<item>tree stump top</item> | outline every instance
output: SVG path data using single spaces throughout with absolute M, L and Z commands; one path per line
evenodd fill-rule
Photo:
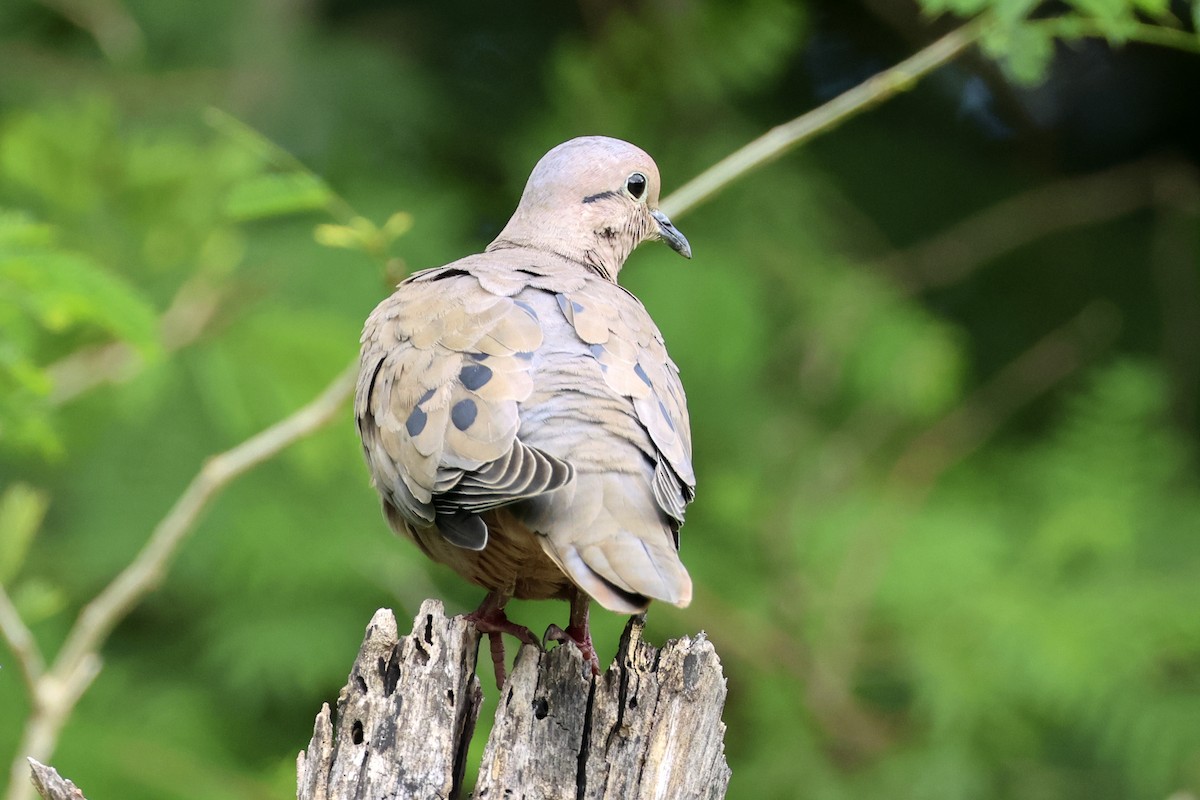
M 724 758 L 724 726 L 720 718 L 727 691 L 719 660 L 704 634 L 672 641 L 659 650 L 641 639 L 641 624 L 634 618 L 626 628 L 613 667 L 594 679 L 573 644 L 543 652 L 523 646 L 502 692 L 472 798 L 723 798 L 731 774 Z M 409 635 L 400 637 L 394 615 L 383 608 L 375 614 L 334 714 L 327 704 L 318 715 L 310 745 L 298 758 L 298 800 L 350 800 L 354 798 L 454 798 L 462 794 L 466 755 L 483 695 L 475 669 L 480 634 L 462 618 L 447 618 L 441 603 L 430 599 L 422 604 Z

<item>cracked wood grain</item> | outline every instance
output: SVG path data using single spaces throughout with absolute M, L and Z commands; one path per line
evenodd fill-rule
M 615 663 L 603 676 L 593 679 L 573 644 L 543 652 L 524 646 L 502 693 L 472 796 L 478 800 L 641 798 L 723 798 L 731 774 L 724 758 L 724 725 L 720 719 L 727 691 L 718 656 L 703 634 L 670 642 L 660 650 L 641 639 L 642 624 L 636 617 L 627 625 Z M 475 670 L 479 636 L 463 618 L 447 618 L 439 601 L 426 601 L 415 619 L 412 633 L 401 639 L 390 611 L 377 611 L 334 714 L 326 705 L 317 719 L 312 742 L 298 762 L 298 800 L 356 800 L 370 798 L 450 798 L 463 796 L 464 761 L 482 696 Z

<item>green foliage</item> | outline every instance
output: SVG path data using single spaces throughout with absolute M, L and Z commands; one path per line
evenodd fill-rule
M 0 347 L 0 437 L 16 448 L 35 448 L 48 455 L 60 453 L 60 445 L 51 425 L 48 398 L 52 381 L 37 365 L 37 358 L 62 340 L 80 342 L 102 335 L 130 344 L 146 359 L 158 356 L 157 317 L 149 301 L 124 280 L 108 272 L 86 254 L 69 251 L 57 244 L 52 227 L 34 222 L 26 213 L 0 211 L 0 325 L 8 332 Z M 0 149 L 13 140 L 0 140 Z
M 1045 79 L 1053 57 L 1056 41 L 1069 42 L 1092 36 L 1099 36 L 1118 46 L 1131 41 L 1145 41 L 1200 53 L 1200 4 L 1190 3 L 1194 31 L 1182 30 L 1182 21 L 1177 19 L 1168 0 L 1071 0 L 1047 13 L 1043 0 L 919 0 L 923 10 L 929 14 L 952 13 L 963 17 L 983 15 L 982 47 L 985 53 L 999 61 L 1006 74 L 1017 84 L 1034 85 Z
M 905 287 L 877 259 L 954 225 L 965 215 L 1054 180 L 1013 149 L 974 144 L 938 95 L 916 91 L 748 177 L 679 222 L 696 249 L 693 263 L 648 244 L 621 275 L 657 319 L 689 389 L 700 488 L 683 533 L 683 554 L 698 587 L 692 608 L 651 610 L 652 640 L 706 629 L 727 667 L 731 797 L 1156 798 L 1200 790 L 1200 554 L 1195 409 L 1179 407 L 1194 379 L 1146 341 L 1167 334 L 1163 248 L 1148 248 L 1164 209 L 1032 243 L 937 292 Z M 142 51 L 114 68 L 103 48 L 44 3 L 19 0 L 0 12 L 0 380 L 0 579 L 49 655 L 80 610 L 133 556 L 206 458 L 251 436 L 307 401 L 355 356 L 362 321 L 399 273 L 477 251 L 503 224 L 535 158 L 556 142 L 585 131 L 625 136 L 655 154 L 668 191 L 765 129 L 799 112 L 809 7 L 794 2 L 585 4 L 577 20 L 569 6 L 453 9 L 434 3 L 311 12 L 280 4 L 112 4 L 141 31 Z M 385 532 L 348 416 L 232 485 L 212 506 L 163 582 L 113 634 L 102 673 L 69 722 L 54 762 L 94 798 L 283 798 L 320 703 L 334 700 L 371 612 L 386 604 L 403 616 L 431 595 L 460 612 L 479 602 L 477 591 Z M 1070 2 L 1050 20 L 1041 5 L 1010 0 L 926 0 L 926 13 L 985 14 L 984 45 L 1020 79 L 1041 77 L 1059 39 L 1099 33 L 1118 43 L 1170 28 L 1165 2 Z M 995 391 L 995 377 L 1099 295 L 1118 309 L 1127 329 L 1100 355 L 1059 342 L 1039 368 L 1068 378 Z M 1 748 L 7 764 L 26 704 L 12 657 L 0 651 Z M 561 603 L 518 603 L 513 616 L 536 628 L 564 618 Z M 595 613 L 601 659 L 613 654 L 622 619 Z M 1052 289 L 1054 278 L 1083 264 L 1088 278 Z M 63 375 L 97 379 L 67 393 Z

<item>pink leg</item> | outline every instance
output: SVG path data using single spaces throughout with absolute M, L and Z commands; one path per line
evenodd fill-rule
M 541 643 L 528 628 L 509 621 L 503 609 L 509 598 L 505 594 L 493 591 L 488 594 L 476 610 L 465 616 L 468 621 L 472 622 L 478 631 L 487 635 L 498 688 L 502 688 L 506 679 L 505 662 L 505 651 L 502 635 L 506 633 L 514 636 L 524 643 L 532 645 L 541 649 Z
M 585 662 L 590 665 L 593 675 L 599 676 L 601 672 L 597 655 L 593 645 L 588 622 L 591 598 L 585 593 L 575 588 L 572 593 L 570 599 L 571 608 L 569 625 L 565 631 L 557 625 L 550 625 L 545 635 L 546 639 L 560 642 L 571 641 L 578 647 Z

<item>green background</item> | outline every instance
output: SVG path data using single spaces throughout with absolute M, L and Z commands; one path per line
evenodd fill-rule
M 1019 26 L 991 43 L 1003 64 L 973 52 L 897 98 L 741 180 L 677 222 L 695 249 L 690 263 L 658 245 L 638 250 L 621 276 L 655 316 L 681 369 L 691 408 L 699 492 L 681 536 L 697 594 L 689 609 L 652 608 L 650 641 L 706 630 L 726 667 L 730 798 L 1186 798 L 1200 793 L 1200 502 L 1196 458 L 1200 391 L 1199 56 L 1138 45 L 1115 51 L 1095 40 L 1056 46 Z M 745 142 L 905 57 L 954 24 L 902 3 L 660 0 L 579 3 L 6 0 L 0 16 L 0 580 L 50 655 L 82 608 L 132 557 L 208 456 L 233 446 L 307 402 L 355 357 L 362 321 L 399 275 L 480 250 L 502 227 L 534 162 L 550 146 L 580 133 L 631 139 L 657 158 L 667 194 Z M 158 589 L 137 606 L 103 649 L 104 670 L 73 713 L 52 762 L 92 798 L 284 798 L 294 793 L 294 761 L 323 702 L 335 700 L 374 609 L 392 606 L 403 622 L 425 597 L 441 597 L 455 614 L 474 607 L 481 593 L 387 532 L 365 472 L 348 407 L 337 422 L 241 479 L 215 501 Z M 0 644 L 0 764 L 12 758 L 28 706 L 17 663 Z M 537 630 L 566 619 L 565 603 L 513 603 L 511 616 Z M 602 661 L 612 658 L 624 619 L 597 610 L 593 627 Z M 114 383 L 88 384 L 108 369 L 97 354 L 114 341 L 134 355 Z M 1020 16 L 1031 3 L 927 3 Z M 1124 4 L 1072 3 L 1114 26 Z M 1025 83 L 1058 47 L 1045 83 Z

